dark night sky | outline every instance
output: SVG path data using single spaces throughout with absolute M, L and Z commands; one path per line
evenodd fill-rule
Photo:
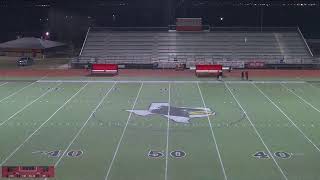
M 320 24 L 316 22 L 320 19 L 320 1 L 295 0 L 279 1 L 263 0 L 259 1 L 255 0 L 247 0 L 243 1 L 237 0 L 230 1 L 220 0 L 0 0 L 0 22 L 2 23 L 0 31 L 0 41 L 8 40 L 13 38 L 18 34 L 41 36 L 41 33 L 48 31 L 52 32 L 53 38 L 65 41 L 71 41 L 80 42 L 88 26 L 166 26 L 169 24 L 173 24 L 176 17 L 202 17 L 205 24 L 209 24 L 213 26 L 260 26 L 262 21 L 264 26 L 299 26 L 308 38 L 320 38 Z M 223 16 L 223 21 L 219 20 Z

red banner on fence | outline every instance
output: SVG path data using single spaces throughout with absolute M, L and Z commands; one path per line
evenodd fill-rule
M 200 18 L 177 18 L 176 21 L 176 30 L 179 31 L 201 31 L 202 29 L 202 19 Z

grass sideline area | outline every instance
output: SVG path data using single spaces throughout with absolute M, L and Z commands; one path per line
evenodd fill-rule
M 42 77 L 42 79 L 20 79 L 20 81 L 2 79 L 0 85 L 0 166 L 43 166 L 54 165 L 56 169 L 56 180 L 123 180 L 132 179 L 147 180 L 151 179 L 160 180 L 180 179 L 189 180 L 200 179 L 207 180 L 211 179 L 224 180 L 228 179 L 247 180 L 269 180 L 273 179 L 308 180 L 319 179 L 320 151 L 320 123 L 319 119 L 320 109 L 320 83 L 295 79 L 287 81 L 275 79 L 271 81 L 210 81 L 202 80 L 174 81 L 154 79 L 142 80 L 93 79 L 84 77 L 85 81 L 78 78 L 52 78 Z

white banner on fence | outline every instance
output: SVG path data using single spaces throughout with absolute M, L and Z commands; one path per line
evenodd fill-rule
M 217 64 L 223 65 L 224 67 L 239 68 L 244 68 L 245 66 L 245 65 L 244 61 L 217 61 Z

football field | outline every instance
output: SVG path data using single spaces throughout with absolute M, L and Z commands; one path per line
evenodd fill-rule
M 55 180 L 320 180 L 320 83 L 301 81 L 145 81 L 106 81 L 48 80 L 43 79 L 38 81 L 0 81 L 0 166 L 55 166 Z

